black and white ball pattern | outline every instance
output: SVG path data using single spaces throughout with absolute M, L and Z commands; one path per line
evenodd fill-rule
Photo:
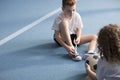
M 93 71 L 96 72 L 97 67 L 97 63 L 100 57 L 99 55 L 91 54 L 86 58 L 86 63 L 88 63 Z

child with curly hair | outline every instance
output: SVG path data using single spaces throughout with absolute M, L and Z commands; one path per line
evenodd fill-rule
M 84 64 L 86 65 L 86 69 L 88 76 L 87 74 L 86 80 L 120 80 L 120 26 L 119 26 L 115 24 L 110 24 L 105 26 L 99 31 L 97 43 L 98 43 L 98 49 L 101 57 L 98 62 L 97 66 L 97 70 L 96 73 L 92 71 L 89 65 L 88 64 Z

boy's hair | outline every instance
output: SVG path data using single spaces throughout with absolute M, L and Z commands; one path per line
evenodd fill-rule
M 64 7 L 68 5 L 68 6 L 72 6 L 76 4 L 76 0 L 62 0 L 62 7 Z
M 97 39 L 98 45 L 98 49 L 102 58 L 102 55 L 107 61 L 113 63 L 119 61 L 120 61 L 120 26 L 119 26 L 115 24 L 111 24 L 104 26 L 100 31 L 98 35 L 98 41 Z

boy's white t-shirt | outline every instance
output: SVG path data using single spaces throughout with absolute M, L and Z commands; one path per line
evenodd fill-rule
M 76 27 L 77 28 L 81 28 L 79 29 L 83 28 L 83 25 L 80 14 L 76 12 L 75 11 L 71 19 L 69 20 L 68 21 L 65 17 L 63 13 L 64 12 L 60 12 L 58 16 L 56 17 L 52 27 L 52 31 L 53 30 L 59 31 L 59 25 L 61 22 L 61 21 L 66 19 L 67 22 L 68 23 L 67 26 L 68 24 L 70 34 L 75 34 Z
M 97 71 L 96 70 L 97 80 L 120 80 L 120 62 L 116 63 L 117 64 L 112 64 L 108 62 L 103 58 L 104 59 L 100 59 L 98 62 Z

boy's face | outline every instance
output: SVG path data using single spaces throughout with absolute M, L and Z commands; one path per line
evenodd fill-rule
M 62 9 L 64 13 L 65 17 L 70 19 L 73 15 L 76 10 L 76 5 L 70 6 L 68 5 L 62 8 Z

